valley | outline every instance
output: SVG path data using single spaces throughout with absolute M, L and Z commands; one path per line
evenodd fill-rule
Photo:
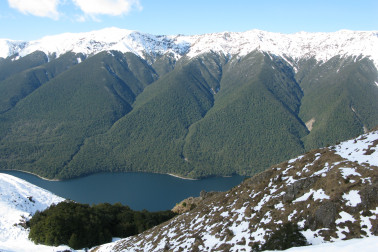
M 256 30 L 240 33 L 223 33 L 188 36 L 158 36 L 114 28 L 87 33 L 56 35 L 36 41 L 22 43 L 6 41 L 12 45 L 0 63 L 0 169 L 28 171 L 48 179 L 68 179 L 100 172 L 146 172 L 172 174 L 187 178 L 205 178 L 210 176 L 253 175 L 273 165 L 315 148 L 330 145 L 366 132 L 378 124 L 377 56 L 374 47 L 376 37 L 374 32 L 341 31 L 333 33 L 317 33 L 277 34 Z M 54 40 L 54 47 L 48 44 Z M 311 122 L 311 129 L 305 122 Z
M 237 175 L 229 178 L 215 177 L 198 180 L 185 180 L 162 174 L 138 173 L 99 173 L 69 180 L 59 181 L 49 181 L 43 180 L 33 175 L 15 171 L 0 171 L 0 175 L 5 174 L 13 176 L 26 181 L 34 185 L 49 191 L 54 194 L 66 199 L 69 199 L 79 203 L 92 205 L 93 204 L 108 203 L 112 204 L 121 203 L 130 207 L 131 209 L 140 211 L 144 209 L 151 211 L 161 211 L 171 209 L 179 202 L 183 199 L 193 196 L 199 196 L 201 191 L 226 191 L 237 185 L 245 178 Z

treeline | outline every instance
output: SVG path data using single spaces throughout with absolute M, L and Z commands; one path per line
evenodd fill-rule
M 70 201 L 65 201 L 56 205 L 54 204 L 44 211 L 40 212 L 38 210 L 27 224 L 30 228 L 29 239 L 38 244 L 42 244 L 54 246 L 65 244 L 74 249 L 89 248 L 101 244 L 111 242 L 112 237 L 119 237 L 123 238 L 140 233 L 172 218 L 176 215 L 172 211 L 149 212 L 145 210 L 141 211 L 135 211 L 126 206 L 117 203 L 113 205 L 106 203 L 90 206 L 86 204 L 81 204 Z

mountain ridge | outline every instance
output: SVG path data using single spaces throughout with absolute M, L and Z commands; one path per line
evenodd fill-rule
M 325 33 L 319 32 L 315 33 L 301 32 L 290 34 L 274 33 L 255 29 L 244 32 L 226 32 L 187 36 L 183 35 L 153 35 L 140 32 L 112 27 L 95 31 L 80 33 L 66 33 L 44 37 L 38 40 L 30 41 L 16 41 L 4 39 L 0 39 L 0 57 L 6 58 L 15 54 L 24 56 L 38 50 L 43 51 L 46 55 L 58 57 L 67 52 L 82 53 L 88 55 L 92 55 L 105 50 L 117 50 L 123 52 L 132 52 L 145 59 L 147 55 L 156 57 L 156 55 L 173 54 L 174 58 L 178 59 L 184 56 L 191 58 L 203 53 L 212 51 L 220 52 L 229 57 L 235 55 L 244 56 L 256 49 L 274 55 L 283 57 L 293 64 L 299 59 L 315 57 L 317 61 L 326 61 L 336 55 L 351 56 L 365 56 L 370 57 L 378 69 L 378 50 L 375 46 L 378 42 L 378 31 L 360 31 L 342 30 L 335 32 Z

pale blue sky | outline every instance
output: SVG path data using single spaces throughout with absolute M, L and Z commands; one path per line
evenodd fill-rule
M 273 32 L 292 33 L 301 31 L 314 32 L 330 32 L 342 29 L 359 30 L 378 30 L 378 0 L 261 0 L 257 1 L 253 0 L 139 0 L 0 0 L 0 38 L 4 38 L 20 40 L 33 40 L 48 35 L 52 35 L 67 32 L 85 32 L 114 26 L 154 34 L 184 34 L 188 35 L 228 31 L 239 32 L 254 29 L 259 29 Z

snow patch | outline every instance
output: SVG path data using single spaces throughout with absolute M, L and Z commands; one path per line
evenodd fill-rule
M 295 163 L 294 162 L 299 160 L 304 157 L 304 155 L 300 155 L 302 156 L 299 156 L 288 161 L 289 164 Z
M 282 202 L 280 202 L 274 206 L 276 210 L 277 209 L 281 209 L 284 210 L 284 206 Z
M 305 236 L 305 237 L 308 242 L 313 245 L 316 245 L 324 243 L 324 238 L 320 235 L 320 231 L 324 230 L 325 229 L 321 229 L 313 231 L 309 229 L 300 232 Z M 309 248 L 311 247 L 306 247 Z
M 313 196 L 313 200 L 315 201 L 318 200 L 329 199 L 331 198 L 327 195 L 325 193 L 323 189 L 316 190 L 311 189 L 310 191 L 306 193 L 302 196 L 293 201 L 294 203 L 302 201 L 306 201 L 311 195 Z
M 377 146 L 372 147 L 374 140 L 378 140 L 378 130 L 370 133 L 362 135 L 361 137 L 355 140 L 354 139 L 347 141 L 343 142 L 335 147 L 336 151 L 336 154 L 340 155 L 343 158 L 354 162 L 358 162 L 360 164 L 367 163 L 371 165 L 378 166 L 378 150 Z M 375 151 L 366 156 L 366 152 L 369 148 Z
M 337 224 L 343 223 L 349 221 L 353 222 L 357 221 L 353 218 L 353 216 L 348 213 L 344 211 L 343 211 L 338 214 L 342 217 L 338 219 L 334 222 Z
M 296 208 L 288 217 L 288 221 L 291 221 L 293 216 L 297 213 L 297 212 Z
M 344 193 L 342 196 L 343 199 L 347 201 L 349 201 L 345 205 L 354 207 L 357 206 L 360 202 L 361 204 L 361 198 L 359 194 L 359 191 L 355 190 L 352 190 L 348 192 L 350 193 Z
M 266 212 L 266 213 L 263 218 L 260 222 L 266 224 L 267 224 L 272 221 L 272 217 L 270 213 L 270 211 Z
M 373 232 L 372 231 L 372 227 L 371 220 L 376 220 L 377 218 L 378 212 L 378 208 L 377 206 L 375 210 L 371 210 L 372 214 L 371 216 L 363 216 L 363 212 L 361 210 L 360 215 L 360 226 L 362 227 L 364 227 L 360 229 L 366 232 L 366 236 L 374 236 Z
M 284 251 L 297 252 L 320 252 L 318 251 L 325 252 L 354 252 L 358 251 L 369 252 L 375 252 L 377 249 L 378 240 L 378 236 L 368 237 L 370 238 L 357 239 L 345 240 L 347 241 L 327 242 L 323 243 L 320 236 L 312 238 L 310 232 L 307 238 L 307 233 L 303 232 L 301 233 L 304 234 L 308 241 L 315 241 L 311 243 L 317 245 L 300 247 L 291 248 Z
M 264 196 L 254 208 L 255 211 L 260 211 L 264 204 L 268 202 L 272 196 L 270 195 L 264 195 Z
M 337 226 L 337 232 L 336 230 L 337 238 L 333 238 L 330 240 L 334 241 L 341 240 L 345 238 L 346 238 L 346 237 L 345 233 L 349 233 L 350 232 L 348 227 L 346 226 L 342 228 L 343 227 Z
M 327 163 L 325 163 L 325 165 L 323 169 L 318 171 L 312 174 L 314 175 L 311 176 L 315 176 L 322 175 L 320 176 L 325 177 L 329 171 L 330 169 L 329 164 Z
M 258 228 L 256 231 L 251 234 L 251 235 L 254 239 L 254 240 L 258 242 L 265 243 L 265 241 L 264 236 L 266 235 L 266 231 L 269 231 L 263 228 Z
M 361 174 L 357 172 L 356 172 L 355 168 L 339 168 L 341 171 L 341 173 L 344 179 L 347 179 L 348 176 L 361 176 Z

